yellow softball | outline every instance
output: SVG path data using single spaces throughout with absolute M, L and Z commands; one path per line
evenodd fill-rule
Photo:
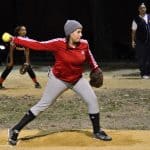
M 4 34 L 3 32 L 2 39 L 4 42 L 10 42 L 12 36 L 8 33 L 6 31 Z

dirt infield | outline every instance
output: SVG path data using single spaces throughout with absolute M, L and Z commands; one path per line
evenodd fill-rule
M 19 69 L 20 68 L 16 67 L 15 68 L 9 76 L 7 80 L 5 81 L 4 85 L 6 88 L 5 90 L 1 90 L 0 93 L 6 95 L 15 96 L 30 95 L 41 96 L 43 92 L 45 86 L 48 79 L 47 74 L 48 67 L 42 67 L 35 69 L 34 69 L 37 75 L 37 77 L 40 82 L 42 86 L 42 89 L 36 90 L 38 89 L 35 89 L 33 84 L 31 80 L 28 75 L 29 74 L 21 75 L 19 73 Z M 98 89 L 94 88 L 95 91 L 110 89 L 150 89 L 150 84 L 149 80 L 140 80 L 142 79 L 138 76 L 139 72 L 138 69 L 124 69 L 120 70 L 110 71 L 103 72 L 104 74 L 104 84 L 102 88 Z M 84 75 L 87 79 L 88 77 L 88 72 L 87 71 Z M 0 67 L 0 72 L 2 71 L 3 67 Z M 32 93 L 31 91 L 32 89 Z
M 114 139 L 110 142 L 99 141 L 93 138 L 90 128 L 92 126 L 88 123 L 88 119 L 85 119 L 86 114 L 86 107 L 81 103 L 77 103 L 73 101 L 70 101 L 70 97 L 78 100 L 79 98 L 70 90 L 64 93 L 58 100 L 54 108 L 50 110 L 34 122 L 28 128 L 23 130 L 20 135 L 18 145 L 14 147 L 7 144 L 7 128 L 14 124 L 20 117 L 24 111 L 35 103 L 41 96 L 47 81 L 47 68 L 35 69 L 38 79 L 42 85 L 42 89 L 35 89 L 31 80 L 27 74 L 23 76 L 19 74 L 18 67 L 13 71 L 6 81 L 4 85 L 6 89 L 0 91 L 0 150 L 150 150 L 150 118 L 149 120 L 150 113 L 149 99 L 150 97 L 150 80 L 143 80 L 138 77 L 138 69 L 127 69 L 104 72 L 104 84 L 102 88 L 98 89 L 94 89 L 100 101 L 101 105 L 100 109 L 102 116 L 101 118 L 103 126 L 110 130 L 106 130 Z M 70 114 L 74 116 L 70 120 L 68 111 L 71 111 L 73 107 L 82 109 L 81 113 L 85 115 L 77 115 L 78 111 Z M 44 116 L 51 115 L 48 119 L 53 116 L 51 114 L 55 109 L 57 110 L 53 119 L 48 121 L 42 120 Z M 60 118 L 56 119 L 55 118 L 59 117 L 59 113 L 61 113 L 65 110 L 64 121 Z M 61 110 L 63 102 L 71 109 L 66 108 Z M 19 108 L 22 104 L 25 108 L 21 110 Z M 88 72 L 83 75 L 88 79 Z M 12 114 L 15 114 L 15 120 L 12 119 Z M 19 105 L 17 109 L 15 109 L 15 105 Z M 17 99 L 21 99 L 20 104 L 18 104 L 19 100 Z M 80 120 L 84 122 L 82 125 Z M 0 71 L 3 70 L 1 66 Z M 64 102 L 60 101 L 64 99 Z M 57 132 L 61 130 L 63 132 Z M 11 106 L 11 111 L 9 107 Z
M 110 130 L 106 131 L 114 138 L 111 142 L 106 142 L 98 140 L 90 137 L 92 137 L 91 132 L 90 130 L 79 130 L 58 132 L 48 133 L 37 130 L 23 130 L 20 135 L 18 145 L 14 147 L 8 145 L 7 142 L 7 132 L 7 130 L 0 131 L 0 149 L 5 150 L 149 150 L 150 144 L 149 140 L 150 138 L 150 131 L 146 131 L 122 130 L 123 131 L 115 130 Z

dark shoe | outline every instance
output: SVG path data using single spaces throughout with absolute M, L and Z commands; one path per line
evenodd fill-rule
M 19 134 L 19 131 L 17 130 L 9 129 L 8 132 L 8 141 L 10 145 L 16 145 L 17 143 L 17 138 Z
M 41 88 L 41 86 L 37 81 L 35 84 L 35 88 Z
M 4 89 L 5 88 L 1 83 L 0 85 L 0 89 Z
M 111 137 L 107 135 L 104 131 L 99 131 L 98 133 L 94 133 L 94 137 L 97 139 L 103 140 L 106 141 L 111 141 L 113 139 Z

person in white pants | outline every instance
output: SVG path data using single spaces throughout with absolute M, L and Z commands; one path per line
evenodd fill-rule
M 23 46 L 28 47 L 33 50 L 44 50 L 51 51 L 54 55 L 56 60 L 54 65 L 49 74 L 49 78 L 43 95 L 40 101 L 32 107 L 29 110 L 23 117 L 16 125 L 9 129 L 9 133 L 8 142 L 12 145 L 17 145 L 17 138 L 21 129 L 34 119 L 43 111 L 49 107 L 62 93 L 68 89 L 71 89 L 83 98 L 86 103 L 88 107 L 88 111 L 93 127 L 93 133 L 95 138 L 107 141 L 109 141 L 113 139 L 109 136 L 101 129 L 99 121 L 99 107 L 98 103 L 97 98 L 91 86 L 88 81 L 84 78 L 82 74 L 84 69 L 83 68 L 85 62 L 88 62 L 91 68 L 91 72 L 98 72 L 102 75 L 102 72 L 95 60 L 89 48 L 88 41 L 81 39 L 82 35 L 82 25 L 78 21 L 74 20 L 69 20 L 65 23 L 64 28 L 66 38 L 59 38 L 51 40 L 44 42 L 40 42 L 35 40 L 18 37 L 12 37 L 12 42 L 19 45 Z

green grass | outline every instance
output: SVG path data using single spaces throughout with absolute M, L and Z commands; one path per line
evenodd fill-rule
M 150 90 L 125 89 L 118 89 L 116 90 L 109 90 L 96 92 L 98 99 L 100 109 L 101 119 L 101 124 L 103 128 L 120 129 L 150 129 L 150 118 L 149 120 L 150 112 Z M 81 100 L 82 99 L 75 94 L 71 98 L 63 95 L 59 97 L 57 101 L 51 106 L 37 117 L 34 121 L 29 124 L 26 128 L 32 128 L 30 129 L 39 128 L 45 130 L 65 130 L 74 129 L 87 128 L 91 128 L 91 123 L 88 116 L 88 110 L 86 104 Z M 31 95 L 26 95 L 22 97 L 12 97 L 4 95 L 0 95 L 0 128 L 6 128 L 10 127 L 19 121 L 22 116 L 41 98 L 39 97 L 35 97 Z

